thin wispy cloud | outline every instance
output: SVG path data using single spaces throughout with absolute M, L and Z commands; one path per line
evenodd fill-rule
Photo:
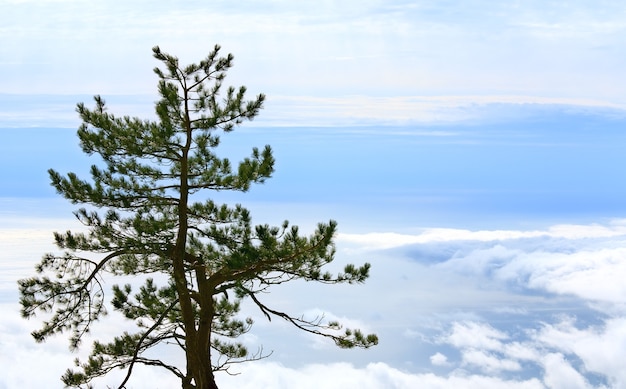
M 152 93 L 150 48 L 157 43 L 188 61 L 196 60 L 215 43 L 221 43 L 226 51 L 234 52 L 238 60 L 237 78 L 243 80 L 253 89 L 272 95 L 332 97 L 355 95 L 392 97 L 398 95 L 519 96 L 588 99 L 623 105 L 621 76 L 624 28 L 623 17 L 626 11 L 620 3 L 610 2 L 600 7 L 580 3 L 570 4 L 529 2 L 496 4 L 477 1 L 453 4 L 393 1 L 324 3 L 314 2 L 251 2 L 244 7 L 220 3 L 190 2 L 166 5 L 141 2 L 111 2 L 86 5 L 76 1 L 6 3 L 2 10 L 1 51 L 5 69 L 1 93 L 22 93 L 27 82 L 31 93 Z M 34 70 L 23 76 L 19 65 L 42 61 L 49 62 L 43 77 Z
M 557 239 L 582 240 L 592 238 L 603 238 L 622 237 L 626 236 L 626 223 L 621 220 L 616 220 L 608 225 L 556 225 L 544 230 L 521 231 L 517 230 L 491 230 L 475 231 L 463 229 L 443 228 L 428 228 L 416 234 L 382 233 L 351 234 L 345 233 L 339 233 L 338 240 L 342 242 L 358 244 L 361 248 L 370 249 L 387 249 L 414 244 L 422 244 L 439 242 L 462 241 L 469 241 L 492 242 L 541 237 Z
M 272 127 L 335 127 L 396 126 L 473 124 L 505 122 L 515 119 L 531 119 L 536 116 L 559 110 L 584 113 L 601 117 L 626 117 L 626 106 L 609 101 L 569 98 L 552 98 L 525 96 L 420 96 L 378 97 L 359 95 L 336 97 L 292 96 L 269 96 L 262 116 L 251 126 Z M 0 101 L 3 107 L 0 111 L 0 125 L 4 127 L 53 127 L 76 128 L 79 123 L 74 109 L 77 102 L 92 103 L 92 96 L 65 94 L 50 95 L 0 94 Z M 109 104 L 110 110 L 118 115 L 128 115 L 146 118 L 155 118 L 153 103 L 156 98 L 154 94 L 122 95 L 113 93 L 101 95 Z M 421 133 L 424 135 L 441 136 L 450 135 L 450 130 L 444 131 L 440 130 Z M 414 131 L 418 136 L 420 131 Z

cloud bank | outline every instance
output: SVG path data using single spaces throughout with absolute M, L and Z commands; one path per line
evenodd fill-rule
M 310 315 L 326 315 L 379 334 L 382 343 L 374 349 L 354 352 L 342 351 L 293 331 L 285 323 L 269 323 L 247 305 L 243 312 L 257 320 L 252 335 L 244 340 L 252 347 L 267 346 L 276 352 L 271 359 L 238 367 L 236 376 L 219 375 L 220 387 L 227 389 L 261 387 L 276 389 L 297 388 L 477 388 L 620 388 L 626 386 L 626 375 L 621 362 L 626 358 L 626 291 L 622 281 L 626 272 L 626 220 L 615 220 L 604 224 L 578 225 L 558 225 L 532 230 L 485 230 L 426 228 L 412 235 L 395 233 L 343 234 L 338 236 L 338 265 L 367 255 L 373 264 L 372 280 L 354 290 L 326 289 L 302 283 L 267 295 L 271 303 Z M 74 356 L 68 352 L 63 337 L 41 345 L 34 344 L 28 333 L 37 323 L 19 320 L 11 286 L 16 278 L 28 273 L 33 261 L 25 258 L 48 247 L 42 229 L 32 232 L 7 228 L 1 240 L 5 250 L 16 254 L 17 261 L 10 266 L 3 262 L 2 307 L 6 314 L 0 323 L 0 362 L 9 368 L 0 381 L 0 388 L 25 387 L 51 384 L 69 366 Z M 140 369 L 131 382 L 133 389 L 177 385 L 176 380 L 157 370 Z M 119 373 L 100 381 L 97 385 L 115 385 Z M 34 362 L 42 374 L 30 375 L 26 371 Z M 107 334 L 116 327 L 104 327 Z

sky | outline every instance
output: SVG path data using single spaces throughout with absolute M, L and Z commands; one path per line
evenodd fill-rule
M 276 320 L 267 323 L 262 314 L 246 303 L 242 311 L 256 322 L 244 341 L 249 347 L 273 352 L 269 358 L 237 367 L 238 376 L 218 375 L 219 388 L 512 388 L 626 388 L 626 285 L 626 152 L 626 4 L 620 1 L 400 1 L 146 1 L 0 0 L 0 357 L 0 389 L 22 387 L 62 387 L 59 378 L 76 357 L 88 354 L 89 342 L 75 355 L 63 335 L 37 345 L 29 334 L 40 322 L 20 319 L 16 280 L 32 275 L 41 255 L 54 249 L 51 232 L 79 228 L 72 215 L 73 208 L 48 185 L 47 168 L 86 175 L 96 159 L 82 155 L 74 132 L 80 123 L 74 109 L 77 102 L 91 103 L 93 94 L 103 95 L 112 113 L 153 118 L 156 82 L 151 48 L 156 45 L 187 63 L 203 59 L 217 43 L 236 57 L 225 83 L 246 86 L 250 94 L 267 94 L 265 107 L 254 121 L 223 137 L 220 152 L 234 160 L 245 157 L 251 147 L 271 144 L 277 161 L 275 177 L 245 194 L 210 194 L 220 201 L 245 204 L 257 223 L 290 221 L 310 232 L 319 221 L 338 220 L 336 270 L 348 262 L 372 264 L 370 280 L 358 286 L 324 286 L 297 282 L 276 288 L 266 297 L 272 306 L 310 317 L 321 315 L 379 334 L 380 345 L 368 350 L 341 350 Z M 138 369 L 128 388 L 177 387 L 177 381 L 159 370 Z M 113 314 L 93 328 L 97 338 L 111 337 L 128 323 Z M 119 384 L 121 372 L 114 372 L 96 387 Z

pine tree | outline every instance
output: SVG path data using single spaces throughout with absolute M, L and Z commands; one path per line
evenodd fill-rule
M 77 361 L 75 370 L 69 369 L 62 378 L 65 385 L 73 387 L 89 386 L 91 381 L 117 368 L 125 369 L 126 375 L 119 387 L 124 388 L 137 364 L 163 368 L 178 376 L 184 389 L 216 389 L 214 373 L 237 363 L 266 357 L 261 351 L 252 354 L 236 338 L 250 330 L 253 320 L 238 317 L 241 301 L 249 298 L 268 319 L 278 317 L 307 332 L 330 338 L 341 348 L 370 347 L 378 342 L 376 335 L 366 335 L 357 329 L 342 329 L 340 323 L 295 316 L 267 306 L 258 295 L 273 285 L 299 279 L 330 284 L 363 282 L 368 276 L 370 265 L 347 265 L 343 272 L 334 275 L 322 269 L 334 259 L 335 222 L 320 223 L 313 235 L 305 236 L 286 221 L 279 227 L 252 224 L 250 212 L 240 205 L 221 205 L 207 198 L 211 191 L 248 191 L 252 183 L 263 183 L 275 171 L 271 147 L 253 148 L 251 155 L 234 167 L 227 158 L 219 158 L 215 151 L 221 136 L 258 114 L 266 97 L 261 94 L 250 100 L 245 99 L 246 88 L 221 87 L 226 74 L 233 63 L 233 55 L 219 56 L 220 47 L 216 46 L 203 61 L 183 67 L 177 58 L 153 47 L 154 57 L 165 66 L 157 69 L 159 101 L 155 105 L 157 120 L 153 121 L 126 116 L 118 117 L 108 112 L 104 100 L 96 95 L 94 109 L 78 103 L 77 110 L 83 123 L 77 132 L 82 150 L 89 155 L 97 154 L 102 162 L 91 167 L 90 180 L 83 180 L 73 173 L 65 175 L 49 169 L 52 186 L 66 199 L 81 206 L 74 214 L 87 231 L 55 233 L 54 239 L 62 254 L 46 254 L 36 268 L 37 276 L 19 280 L 23 316 L 47 315 L 42 327 L 32 334 L 38 342 L 56 334 L 70 332 L 70 349 L 75 350 L 94 324 L 112 308 L 136 324 L 136 333 L 124 332 L 106 344 L 95 340 L 88 361 Z M 179 347 L 186 357 L 186 366 L 182 368 L 164 359 L 154 359 L 148 351 L 157 347 Z M 141 285 L 135 292 L 130 284 L 114 285 L 111 291 L 105 289 L 105 283 L 117 276 L 134 276 Z

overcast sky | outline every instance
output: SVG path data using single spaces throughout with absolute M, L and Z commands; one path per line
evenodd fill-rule
M 248 205 L 256 221 L 279 223 L 286 218 L 310 231 L 318 221 L 339 220 L 337 268 L 347 262 L 372 262 L 372 276 L 364 286 L 336 287 L 294 283 L 266 296 L 273 306 L 312 316 L 322 314 L 379 334 L 380 345 L 370 350 L 340 350 L 276 321 L 268 323 L 257 310 L 243 307 L 257 322 L 245 341 L 252 349 L 274 350 L 271 358 L 240 367 L 241 376 L 218 375 L 219 388 L 558 388 L 626 388 L 626 285 L 626 152 L 626 5 L 620 1 L 283 1 L 133 1 L 9 0 L 0 2 L 0 302 L 0 389 L 22 387 L 62 387 L 58 379 L 75 358 L 62 335 L 44 344 L 35 344 L 29 334 L 39 322 L 19 319 L 16 280 L 31 275 L 36 261 L 52 247 L 52 231 L 76 228 L 69 206 L 48 186 L 47 168 L 86 174 L 94 160 L 81 155 L 74 133 L 78 123 L 74 104 L 102 94 L 113 113 L 152 117 L 156 80 L 151 48 L 156 45 L 188 62 L 201 60 L 217 42 L 236 62 L 225 83 L 246 86 L 251 94 L 266 93 L 267 105 L 255 121 L 224 137 L 222 152 L 234 159 L 245 156 L 249 147 L 271 144 L 275 151 L 278 166 L 274 179 L 242 196 L 219 194 L 221 200 Z M 177 387 L 176 380 L 157 370 L 139 370 L 129 388 Z M 113 314 L 94 329 L 94 336 L 110 337 L 127 324 Z M 97 384 L 115 386 L 119 374 Z

